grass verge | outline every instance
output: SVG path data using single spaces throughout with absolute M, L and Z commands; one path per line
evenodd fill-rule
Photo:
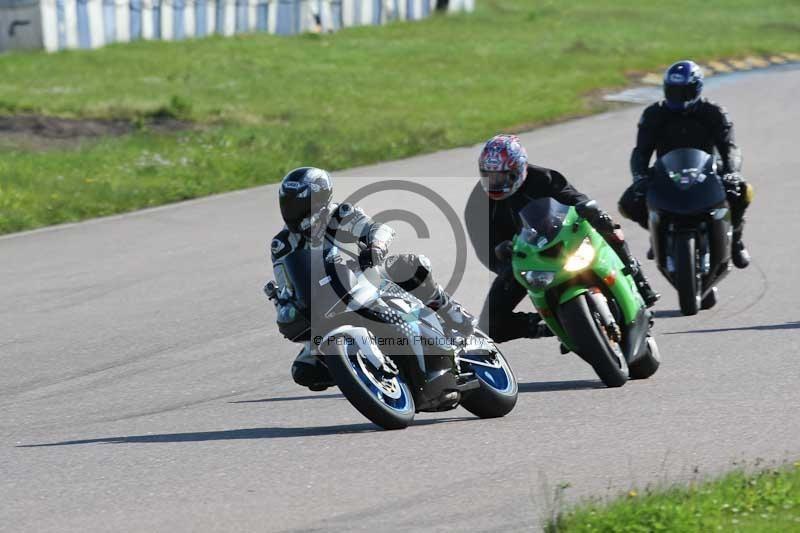
M 642 533 L 664 531 L 681 533 L 722 531 L 727 532 L 800 532 L 800 462 L 796 462 L 794 468 L 769 470 L 749 475 L 740 471 L 732 473 L 718 480 L 696 485 L 642 494 L 632 491 L 625 498 L 606 504 L 593 504 L 581 506 L 561 516 L 544 529 L 549 533 L 578 533 L 589 532 Z
M 338 169 L 474 143 L 502 130 L 515 130 L 595 110 L 584 96 L 599 88 L 626 85 L 626 72 L 658 68 L 684 56 L 699 59 L 776 52 L 800 52 L 800 3 L 792 0 L 677 0 L 668 4 L 633 0 L 480 0 L 475 14 L 431 18 L 425 21 L 348 29 L 337 34 L 284 37 L 253 35 L 178 42 L 141 42 L 89 52 L 17 53 L 0 56 L 0 115 L 31 114 L 78 118 L 131 120 L 139 129 L 119 137 L 87 138 L 67 146 L 0 136 L 0 233 L 126 211 L 276 181 L 290 168 L 306 164 Z M 153 117 L 193 122 L 192 128 L 176 132 L 149 130 L 146 122 Z

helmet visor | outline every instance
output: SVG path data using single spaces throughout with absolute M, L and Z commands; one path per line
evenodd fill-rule
M 290 196 L 280 196 L 280 206 L 282 217 L 289 230 L 295 233 L 300 232 L 300 226 L 304 219 L 309 216 L 311 208 L 311 203 L 309 198 L 300 199 Z
M 695 101 L 699 95 L 699 85 L 695 83 L 684 85 L 665 85 L 664 90 L 665 98 L 670 104 L 679 105 Z
M 513 191 L 514 182 L 516 182 L 517 176 L 508 171 L 481 171 L 481 185 L 488 196 L 492 199 L 502 199 L 510 195 Z

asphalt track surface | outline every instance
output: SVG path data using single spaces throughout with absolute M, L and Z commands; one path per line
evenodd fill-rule
M 98 531 L 531 530 L 554 510 L 553 496 L 563 484 L 563 501 L 612 496 L 631 487 L 684 481 L 721 472 L 736 462 L 785 461 L 800 458 L 800 367 L 800 294 L 798 290 L 800 167 L 797 127 L 800 71 L 752 75 L 717 87 L 710 95 L 726 104 L 735 119 L 745 155 L 745 172 L 758 189 L 746 235 L 755 263 L 723 281 L 719 306 L 692 318 L 678 316 L 676 295 L 649 264 L 650 277 L 663 293 L 656 329 L 664 363 L 654 378 L 613 390 L 601 388 L 590 368 L 573 355 L 559 356 L 555 340 L 519 341 L 503 345 L 520 381 L 519 405 L 507 418 L 482 422 L 461 409 L 441 414 L 419 414 L 415 426 L 400 432 L 378 432 L 334 390 L 313 394 L 292 384 L 288 368 L 298 348 L 280 338 L 259 287 L 271 274 L 265 246 L 279 226 L 274 187 L 266 187 L 158 209 L 0 239 L 0 531 Z M 628 180 L 627 160 L 641 106 L 541 129 L 522 136 L 534 162 L 562 169 L 578 186 L 611 209 Z M 399 221 L 396 251 L 421 251 L 431 256 L 442 279 L 453 269 L 454 239 L 433 203 L 383 192 L 360 202 L 370 212 L 399 207 L 415 210 L 430 224 L 431 237 L 417 239 L 409 225 Z M 371 181 L 367 177 L 475 176 L 475 146 L 341 173 L 361 178 L 339 180 L 339 195 Z M 457 296 L 478 313 L 491 276 L 471 258 Z M 425 180 L 461 212 L 474 178 Z M 634 251 L 645 254 L 646 233 L 625 224 Z

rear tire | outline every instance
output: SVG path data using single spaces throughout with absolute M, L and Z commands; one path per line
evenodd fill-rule
M 629 366 L 629 370 L 630 378 L 635 380 L 642 379 L 646 379 L 653 375 L 659 368 L 661 360 L 657 344 L 653 337 L 647 336 L 647 351 L 644 355 Z
M 615 351 L 606 335 L 600 330 L 601 326 L 595 317 L 587 300 L 587 296 L 583 294 L 561 305 L 558 311 L 558 315 L 565 330 L 576 347 L 576 351 L 586 360 L 590 362 L 596 373 L 607 387 L 619 387 L 625 384 L 629 377 L 629 369 L 619 346 Z
M 401 376 L 396 376 L 396 381 L 403 399 L 403 403 L 400 409 L 393 408 L 379 398 L 375 390 L 375 385 L 365 381 L 357 368 L 358 364 L 353 362 L 354 357 L 359 358 L 357 346 L 353 344 L 328 342 L 331 348 L 326 350 L 325 361 L 332 376 L 342 393 L 359 412 L 375 424 L 387 430 L 404 429 L 413 421 L 415 414 L 414 400 L 408 387 L 403 381 Z
M 675 275 L 676 286 L 678 291 L 680 307 L 682 314 L 688 316 L 697 314 L 701 306 L 701 298 L 696 267 L 696 261 L 695 240 L 693 236 L 685 235 L 681 235 L 676 238 L 675 261 L 676 270 Z
M 718 290 L 717 287 L 713 287 L 709 293 L 702 299 L 701 305 L 701 309 L 705 310 L 713 308 L 717 303 L 717 294 Z
M 502 417 L 512 411 L 516 404 L 518 396 L 518 384 L 515 376 L 502 353 L 494 345 L 495 355 L 500 368 L 496 370 L 501 372 L 500 377 L 508 381 L 500 386 L 502 390 L 497 386 L 497 378 L 492 379 L 493 374 L 488 373 L 489 368 L 481 369 L 479 365 L 465 365 L 470 366 L 476 377 L 481 383 L 481 387 L 465 394 L 460 403 L 466 410 L 481 418 L 495 418 Z M 465 359 L 477 358 L 465 354 Z M 480 359 L 486 359 L 486 356 L 480 356 Z

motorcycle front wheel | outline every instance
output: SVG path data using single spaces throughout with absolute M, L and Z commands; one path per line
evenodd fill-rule
M 378 370 L 374 368 L 355 342 L 348 342 L 345 336 L 342 342 L 328 342 L 329 348 L 325 350 L 325 361 L 331 374 L 342 393 L 359 412 L 375 424 L 386 430 L 404 429 L 413 421 L 415 414 L 414 400 L 409 388 L 400 375 L 384 375 Z
M 695 239 L 693 235 L 678 235 L 675 240 L 675 284 L 678 290 L 680 309 L 683 315 L 691 316 L 697 314 L 701 306 L 701 290 L 697 270 Z
M 591 364 L 598 376 L 607 387 L 620 387 L 628 381 L 629 375 L 629 370 L 620 346 L 617 342 L 611 340 L 604 331 L 604 327 L 597 312 L 592 309 L 585 294 L 581 294 L 561 305 L 558 312 L 559 317 L 564 329 L 576 347 L 576 352 Z

